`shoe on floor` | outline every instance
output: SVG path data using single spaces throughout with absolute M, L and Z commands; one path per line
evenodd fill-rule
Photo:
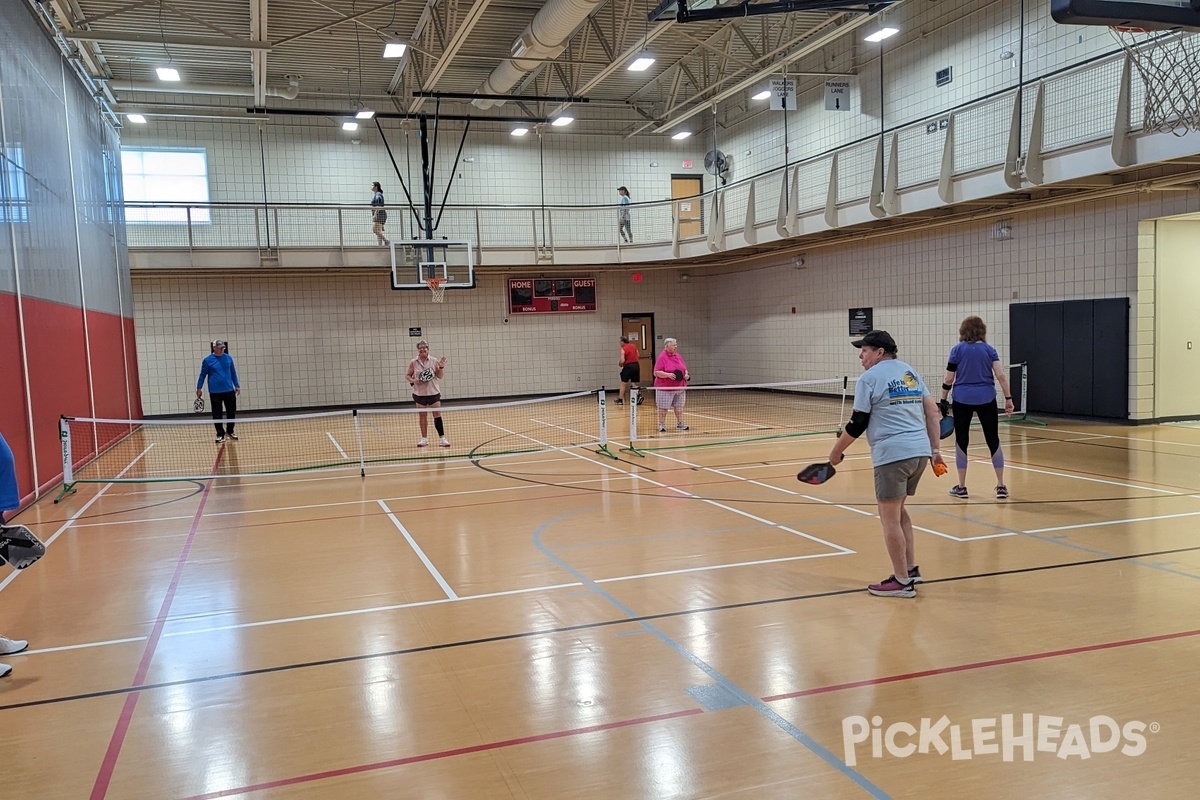
M 665 433 L 666 429 L 665 425 L 660 425 L 658 429 L 660 433 Z
M 28 647 L 28 642 L 24 640 L 13 640 L 0 635 L 0 655 L 9 655 L 21 652 Z
M 968 499 L 969 495 L 966 487 L 961 485 L 956 485 L 949 490 L 949 495 L 961 499 Z
M 1009 495 L 1007 487 L 1003 485 L 998 485 L 995 490 L 996 495 L 996 499 L 1003 500 L 1008 499 Z
M 231 432 L 227 432 L 226 436 L 225 438 L 229 440 L 237 441 L 239 437 L 235 434 Z
M 215 443 L 217 444 L 221 444 L 223 443 L 225 439 L 224 435 L 218 435 L 215 439 Z
M 912 598 L 916 596 L 916 590 L 915 583 L 911 582 L 907 583 L 902 583 L 896 579 L 894 575 L 876 584 L 872 584 L 867 587 L 870 594 L 883 597 L 895 597 Z
M 615 405 L 622 405 L 624 404 L 624 400 L 620 398 L 618 398 L 614 401 Z
M 425 447 L 428 445 L 428 441 L 426 438 L 422 437 L 417 444 L 418 447 Z
M 0 663 L 0 678 L 4 677 L 12 672 L 12 668 L 9 664 Z
M 908 576 L 913 584 L 925 582 L 919 571 L 919 566 L 912 566 L 908 572 Z
M 689 426 L 685 424 L 679 423 L 676 427 L 676 431 L 685 431 L 689 430 Z
M 447 437 L 442 436 L 439 443 L 441 447 L 447 447 L 447 448 L 451 446 L 451 444 Z

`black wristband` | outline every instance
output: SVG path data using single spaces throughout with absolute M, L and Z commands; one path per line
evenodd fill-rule
M 1011 401 L 1013 398 L 1010 396 L 1005 396 L 1004 399 L 1007 400 Z
M 952 388 L 952 384 L 949 384 L 943 383 L 941 388 L 945 391 L 949 392 Z

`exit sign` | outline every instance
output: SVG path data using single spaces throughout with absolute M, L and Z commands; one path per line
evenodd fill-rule
M 691 169 L 693 165 L 692 160 L 682 160 L 682 168 L 687 169 Z

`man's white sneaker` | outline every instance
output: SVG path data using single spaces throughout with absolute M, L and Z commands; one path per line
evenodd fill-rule
M 0 655 L 9 655 L 18 653 L 24 650 L 28 647 L 28 641 L 24 640 L 13 640 L 0 635 Z

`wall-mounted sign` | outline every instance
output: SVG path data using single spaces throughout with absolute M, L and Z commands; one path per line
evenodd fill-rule
M 408 335 L 411 337 L 422 337 L 422 328 L 418 327 L 408 327 Z
M 508 280 L 510 313 L 552 313 L 596 311 L 596 280 L 592 278 L 520 278 Z
M 851 308 L 849 311 L 849 335 L 856 338 L 864 335 L 873 329 L 873 308 Z

